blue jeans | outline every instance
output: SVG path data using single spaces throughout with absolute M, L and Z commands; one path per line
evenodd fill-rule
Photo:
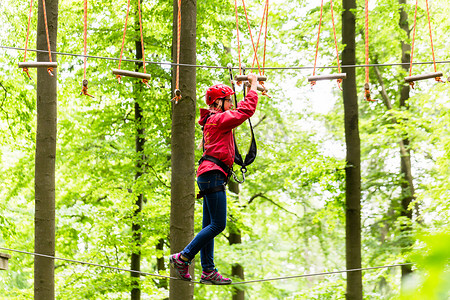
M 214 238 L 226 228 L 227 202 L 225 190 L 205 195 L 203 198 L 203 221 L 202 228 L 203 228 L 185 248 L 181 253 L 185 257 L 192 260 L 198 252 L 200 252 L 202 269 L 207 271 L 215 269 L 214 258 Z M 224 174 L 215 171 L 202 174 L 197 179 L 197 183 L 200 189 L 203 190 L 224 184 L 226 178 Z

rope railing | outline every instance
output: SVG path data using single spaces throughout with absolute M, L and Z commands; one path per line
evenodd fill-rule
M 247 284 L 263 282 L 275 281 L 292 279 L 299 278 L 322 276 L 345 273 L 351 272 L 371 270 L 404 266 L 407 265 L 411 265 L 414 263 L 398 263 L 400 264 L 395 264 L 380 266 L 361 268 L 350 269 L 305 274 L 278 277 L 262 279 L 259 279 L 244 281 L 233 282 L 232 285 Z M 149 276 L 162 278 L 166 279 L 183 280 L 179 278 L 158 274 L 151 273 L 128 269 L 99 264 L 88 262 L 42 254 L 26 251 L 1 247 L 0 246 L 0 250 L 2 250 L 24 254 L 48 258 L 51 259 L 58 260 L 85 265 L 98 267 L 110 269 L 120 271 L 138 274 L 144 276 Z M 198 281 L 185 281 L 188 283 L 202 284 Z

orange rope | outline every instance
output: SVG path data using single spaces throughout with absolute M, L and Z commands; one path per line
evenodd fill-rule
M 267 36 L 268 24 L 269 6 L 269 0 L 267 0 L 266 3 L 266 13 L 265 30 L 264 46 L 263 57 L 263 76 L 265 73 L 265 65 L 266 59 L 265 61 L 266 53 L 266 44 Z
M 87 0 L 84 0 L 84 39 L 84 72 L 83 79 L 86 79 L 86 75 L 87 59 L 87 20 Z
M 432 53 L 433 62 L 434 66 L 434 72 L 437 72 L 437 68 L 435 59 L 435 55 L 434 51 L 432 35 L 431 24 L 430 14 L 429 11 L 428 0 L 426 0 L 426 4 L 428 20 L 429 27 L 430 41 Z M 436 77 L 435 80 L 441 82 L 442 82 L 441 78 L 440 77 Z
M 176 77 L 176 81 L 175 85 L 176 85 L 174 93 L 174 97 L 170 100 L 176 104 L 181 100 L 182 96 L 181 97 L 181 92 L 179 89 L 179 75 L 180 65 L 179 67 L 180 59 L 180 48 L 181 42 L 180 44 L 181 34 L 181 0 L 178 0 L 178 4 L 177 25 L 177 58 Z
M 137 0 L 138 4 L 139 23 L 140 28 L 141 46 L 142 50 L 143 68 L 144 73 L 146 73 L 145 52 L 144 49 L 144 41 L 143 36 L 142 21 L 141 12 L 141 8 L 140 1 L 142 0 Z M 142 82 L 148 87 L 149 87 L 147 79 L 142 79 Z
M 121 53 L 120 53 L 118 69 L 120 70 L 121 66 L 122 59 L 124 47 L 126 32 L 127 28 L 127 24 L 129 15 L 130 5 L 130 0 L 128 0 L 127 10 L 126 14 L 124 31 L 123 36 L 121 48 Z M 116 75 L 116 77 L 120 84 L 121 79 L 121 75 Z
M 181 0 L 178 0 L 178 13 L 177 32 L 177 62 L 176 81 L 176 89 L 179 89 L 179 74 L 180 52 L 180 48 L 181 30 Z
M 338 73 L 341 73 L 341 70 L 339 56 L 338 46 L 337 42 L 335 24 L 334 20 L 333 5 L 332 0 L 330 0 L 331 13 L 332 19 L 333 29 L 335 46 L 337 59 Z M 341 81 L 342 83 L 342 79 L 337 79 L 337 82 L 340 89 L 342 90 L 342 88 L 340 86 Z
M 418 4 L 418 0 L 416 0 L 415 12 L 414 16 L 413 35 L 411 49 L 411 55 L 409 72 L 409 76 L 413 75 L 412 74 L 413 59 L 414 51 L 415 36 L 416 30 L 417 16 Z M 415 86 L 414 85 L 414 82 L 410 82 L 411 87 Z
M 369 60 L 369 17 L 368 0 L 366 0 L 365 3 L 365 65 L 366 63 L 365 72 L 365 83 L 364 87 L 365 91 L 365 99 L 368 101 L 376 101 L 372 99 L 371 98 L 369 80 L 369 66 L 368 68 Z
M 239 61 L 239 73 L 241 76 L 242 72 L 242 68 L 240 48 L 239 33 L 238 17 L 237 0 L 235 0 L 235 16 L 236 22 L 237 40 L 238 53 Z
M 264 24 L 267 19 L 266 16 L 268 6 L 268 2 L 267 0 L 264 8 L 260 26 L 258 36 L 256 47 L 257 50 L 259 47 L 260 38 L 262 33 L 262 31 Z M 253 59 L 252 65 L 252 69 L 253 68 L 256 61 L 257 56 L 255 52 Z M 267 26 L 266 27 L 267 29 Z M 264 70 L 263 71 L 264 73 Z
M 365 72 L 365 82 L 368 83 L 369 81 L 369 67 L 367 66 L 369 63 L 369 15 L 368 4 L 368 0 L 366 0 L 365 3 L 365 65 L 366 63 Z
M 42 0 L 43 5 L 44 19 L 45 25 L 46 35 L 48 50 L 49 58 L 49 62 L 52 62 L 51 49 L 49 38 L 48 26 L 47 19 L 46 9 L 45 0 Z M 47 70 L 50 76 L 54 76 L 52 67 L 49 67 Z
M 253 48 L 256 58 L 256 60 L 258 68 L 259 74 L 261 74 L 260 66 L 259 61 L 257 57 L 257 50 L 255 46 L 254 40 L 252 34 L 250 24 L 248 17 L 246 8 L 244 0 L 242 0 L 244 11 L 248 27 L 251 40 Z
M 84 67 L 84 71 L 82 85 L 82 89 L 79 95 L 83 95 L 88 96 L 94 98 L 94 96 L 90 95 L 88 92 L 88 80 L 86 79 L 87 61 L 87 8 L 88 8 L 87 4 L 87 0 L 84 0 L 84 25 L 83 23 L 84 29 L 83 35 L 84 39 L 84 60 L 84 64 L 83 62 Z
M 321 28 L 323 13 L 323 0 L 321 0 L 321 5 L 320 16 L 318 32 L 316 46 L 315 58 L 314 62 L 313 75 L 314 77 L 316 70 L 316 66 L 318 54 L 319 44 Z M 315 83 L 315 81 L 313 81 L 312 80 L 311 85 L 314 85 Z
M 27 32 L 25 44 L 24 55 L 24 62 L 26 61 L 28 44 L 29 36 L 31 21 L 31 17 L 33 4 L 33 0 L 30 1 L 30 6 L 28 20 Z M 28 68 L 23 68 L 23 70 L 28 76 L 31 80 L 31 77 L 28 71 Z

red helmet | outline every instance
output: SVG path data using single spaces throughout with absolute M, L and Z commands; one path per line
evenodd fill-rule
M 215 100 L 220 98 L 224 98 L 227 96 L 235 94 L 235 93 L 229 86 L 222 84 L 217 84 L 208 88 L 205 96 L 205 100 L 207 105 L 211 105 Z

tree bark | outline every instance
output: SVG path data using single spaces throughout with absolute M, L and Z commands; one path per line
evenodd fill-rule
M 402 191 L 401 204 L 401 216 L 409 219 L 410 223 L 401 227 L 402 235 L 406 237 L 402 246 L 407 252 L 414 242 L 409 237 L 409 233 L 413 230 L 410 225 L 412 222 L 412 208 L 410 208 L 410 204 L 414 201 L 415 197 L 414 195 L 415 191 L 414 189 L 412 172 L 411 167 L 411 154 L 409 146 L 410 142 L 409 138 L 406 135 L 400 142 L 400 170 L 402 179 L 401 186 Z M 403 7 L 406 3 L 406 0 L 399 0 L 400 8 L 400 17 L 399 24 L 400 28 L 406 32 L 409 39 L 410 33 L 407 14 Z M 409 99 L 410 85 L 403 82 L 400 86 L 400 103 L 399 101 L 400 108 L 410 109 L 407 100 Z M 402 57 L 402 63 L 407 63 L 401 67 L 407 72 L 409 71 L 409 64 L 410 60 L 411 46 L 404 41 L 401 41 Z M 413 272 L 412 271 L 411 265 L 401 266 L 402 274 L 402 281 L 404 281 L 407 275 Z
M 236 224 L 229 223 L 229 230 L 230 234 L 228 238 L 230 245 L 241 244 L 242 242 L 241 233 L 239 229 L 234 225 Z M 239 278 L 244 281 L 244 269 L 242 265 L 238 263 L 234 263 L 232 266 L 232 271 L 231 275 Z M 236 286 L 232 290 L 232 300 L 245 300 L 245 290 Z M 234 181 L 235 180 L 230 180 L 228 185 L 230 191 L 238 195 L 239 195 L 239 184 Z
M 50 76 L 45 68 L 37 68 L 37 122 L 35 168 L 35 253 L 55 256 L 55 168 L 57 123 L 57 68 L 53 71 L 54 77 Z M 54 260 L 49 258 L 34 256 L 34 300 L 51 300 L 55 298 L 54 272 Z M 58 0 L 46 0 L 46 9 L 49 39 L 52 51 L 56 51 L 58 12 Z M 37 50 L 48 50 L 42 1 L 38 3 Z M 49 61 L 48 52 L 37 52 L 37 61 Z M 56 55 L 52 55 L 52 61 L 56 61 Z
M 361 206 L 360 202 L 361 196 L 360 151 L 360 141 L 358 123 L 358 105 L 356 87 L 356 82 L 355 67 L 345 68 L 348 78 L 343 80 L 343 86 L 344 114 L 347 165 L 346 166 L 346 265 L 347 269 L 354 269 L 361 268 Z M 355 65 L 356 60 L 355 55 L 355 15 L 351 10 L 356 9 L 356 0 L 343 0 L 342 27 L 342 43 L 346 45 L 342 55 L 342 65 Z M 347 281 L 346 300 L 362 300 L 362 280 L 361 271 L 347 272 Z
M 179 71 L 179 88 L 181 92 L 182 98 L 176 105 L 173 101 L 172 117 L 171 160 L 172 171 L 171 176 L 171 205 L 170 228 L 170 241 L 171 253 L 179 252 L 191 241 L 194 235 L 195 176 L 195 127 L 196 105 L 196 69 L 192 67 L 180 66 Z M 180 64 L 196 64 L 196 0 L 181 0 Z M 174 300 L 193 299 L 194 285 L 180 280 L 170 280 L 170 287 L 169 298 Z M 173 61 L 177 62 L 177 29 L 178 1 L 174 0 L 173 5 L 173 13 L 174 19 L 172 53 Z M 176 86 L 175 80 L 177 66 L 173 66 L 173 91 Z M 172 268 L 170 276 L 177 276 Z M 194 270 L 191 266 L 191 276 Z
M 142 84 L 140 80 L 135 80 L 135 84 L 133 85 L 135 101 L 134 103 L 135 109 L 135 126 L 136 130 L 135 143 L 135 150 L 137 155 L 135 181 L 137 181 L 143 174 L 144 162 L 145 164 L 144 146 L 146 141 L 144 136 L 145 130 L 144 131 L 142 108 L 140 103 L 142 100 Z M 143 201 L 144 197 L 143 193 L 140 193 L 135 200 L 135 208 L 133 214 L 132 230 L 133 248 L 131 256 L 131 270 L 141 271 L 141 241 L 142 237 L 141 230 L 141 226 L 138 220 L 143 207 Z M 140 278 L 140 274 L 132 272 L 130 273 L 132 280 L 131 300 L 141 300 Z M 136 60 L 141 60 L 143 57 L 142 48 L 142 44 L 140 40 L 139 16 L 137 12 L 135 18 L 135 30 L 138 34 L 138 38 L 135 42 Z M 140 62 L 135 62 L 135 69 L 138 73 L 143 64 Z M 138 11 L 136 6 L 136 12 Z

